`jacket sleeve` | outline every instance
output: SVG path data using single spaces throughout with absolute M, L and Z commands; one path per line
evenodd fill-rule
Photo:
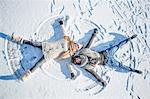
M 92 35 L 90 39 L 85 47 L 86 48 L 91 48 L 92 44 L 94 40 L 94 38 L 95 38 L 97 33 L 96 33 L 92 34 Z
M 69 41 L 68 50 L 63 52 L 58 56 L 63 59 L 64 59 L 69 57 L 73 55 L 77 52 L 78 48 L 78 47 L 73 41 Z
M 71 58 L 69 58 L 69 64 L 67 64 L 67 67 L 70 74 L 75 72 L 74 66 L 71 62 Z
M 68 51 L 62 52 L 56 59 L 58 60 L 65 59 L 71 56 L 69 50 Z
M 68 44 L 67 48 L 64 52 L 60 53 L 60 54 L 57 58 L 58 60 L 63 59 L 65 59 L 71 57 L 73 54 L 74 56 L 74 54 L 78 49 L 78 47 L 75 42 L 70 40 L 69 36 L 64 36 L 64 40 L 68 42 Z
M 98 81 L 102 83 L 106 83 L 96 72 L 92 69 L 85 69 L 85 70 L 94 76 L 97 80 Z
M 73 43 L 69 45 L 68 50 L 61 53 L 58 57 L 58 59 L 65 59 L 72 56 L 73 55 L 77 52 L 78 48 L 78 46 L 74 43 Z
M 83 55 L 93 58 L 97 58 L 100 57 L 99 53 L 88 48 L 84 48 L 86 49 L 82 50 L 80 54 Z

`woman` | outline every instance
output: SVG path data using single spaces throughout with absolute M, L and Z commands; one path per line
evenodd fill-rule
M 76 43 L 69 38 L 69 36 L 65 36 L 60 39 L 56 41 L 50 41 L 36 42 L 25 40 L 22 38 L 14 34 L 12 36 L 12 41 L 22 44 L 28 44 L 33 46 L 36 47 L 40 48 L 43 52 L 43 55 L 41 59 L 30 69 L 22 76 L 22 80 L 24 81 L 30 74 L 31 73 L 35 71 L 37 67 L 42 66 L 43 63 L 47 60 L 51 59 L 58 60 L 65 59 L 75 54 L 76 52 L 77 51 L 83 46 Z M 65 32 L 64 29 L 64 24 L 62 20 L 59 21 L 60 26 L 63 31 L 64 32 Z
M 124 40 L 117 45 L 114 46 L 105 50 L 106 51 L 98 52 L 94 51 L 90 49 L 93 39 L 95 38 L 97 33 L 97 29 L 95 29 L 95 31 L 86 47 L 78 54 L 80 55 L 73 56 L 72 59 L 72 64 L 78 65 L 82 68 L 83 68 L 90 73 L 104 86 L 106 86 L 106 82 L 94 71 L 95 66 L 99 65 L 100 66 L 108 65 L 109 66 L 116 69 L 116 71 L 127 72 L 134 72 L 140 74 L 142 74 L 142 71 L 134 69 L 124 65 L 116 60 L 115 60 L 113 56 L 114 54 L 118 49 L 118 48 L 124 44 L 125 44 L 129 41 L 135 38 L 138 35 L 133 35 L 133 36 Z

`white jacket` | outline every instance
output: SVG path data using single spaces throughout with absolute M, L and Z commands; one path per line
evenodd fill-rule
M 68 41 L 67 41 L 63 38 L 59 40 L 54 42 L 50 42 L 46 41 L 42 43 L 42 48 L 44 56 L 46 60 L 52 59 L 56 59 L 61 53 L 67 51 L 69 46 L 68 45 Z

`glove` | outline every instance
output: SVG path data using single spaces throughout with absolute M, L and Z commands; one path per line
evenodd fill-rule
M 104 88 L 107 84 L 106 81 L 102 80 L 103 79 L 98 79 L 98 80 L 102 85 Z
M 107 84 L 106 81 L 102 81 L 101 83 L 104 88 Z
M 63 20 L 61 20 L 59 21 L 60 25 L 63 25 L 64 24 Z
M 71 73 L 71 79 L 74 80 L 76 79 L 76 75 L 73 73 Z

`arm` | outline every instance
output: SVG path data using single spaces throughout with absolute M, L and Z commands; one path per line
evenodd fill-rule
M 71 79 L 74 79 L 72 80 L 76 79 L 76 76 L 74 72 L 75 72 L 74 66 L 71 62 L 71 57 L 70 60 L 70 64 L 67 64 L 67 67 L 71 77 Z
M 94 76 L 97 80 L 97 81 L 101 82 L 103 86 L 106 86 L 106 83 L 94 70 L 90 69 L 85 69 L 85 70 Z
M 60 54 L 56 59 L 60 60 L 61 59 L 65 59 L 73 55 L 74 55 L 74 54 L 78 49 L 78 48 L 77 44 L 73 41 L 70 40 L 69 36 L 64 36 L 64 38 L 67 42 L 68 41 L 69 44 L 67 49 L 65 49 L 67 50 L 61 53 Z
M 55 59 L 58 60 L 65 59 L 71 56 L 70 53 L 69 49 L 68 51 L 63 52 Z
M 88 48 L 83 49 L 80 53 L 82 55 L 87 56 L 92 58 L 96 58 L 100 57 L 99 53 Z
M 85 47 L 86 48 L 90 48 L 94 40 L 94 38 L 95 38 L 97 33 L 98 33 L 97 29 L 94 29 L 94 33 L 92 35 L 90 39 Z
M 75 54 L 75 53 L 78 49 L 77 45 L 74 44 L 70 45 L 70 46 L 68 50 L 61 53 L 56 59 L 66 59 L 66 58 L 70 57 Z

